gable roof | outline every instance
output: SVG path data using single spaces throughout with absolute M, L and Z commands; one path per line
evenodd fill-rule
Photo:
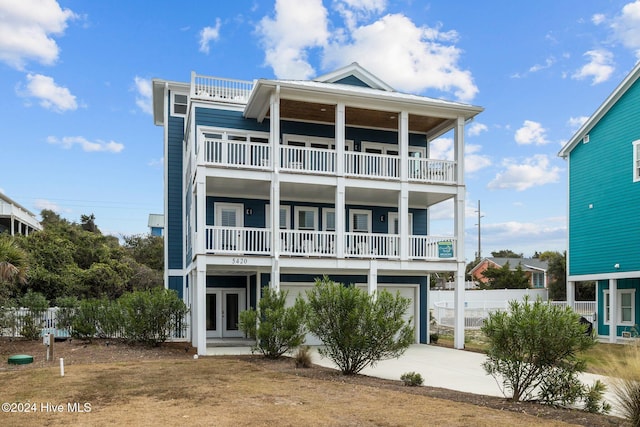
M 558 154 L 560 157 L 567 158 L 569 154 L 575 147 L 604 116 L 617 102 L 633 85 L 640 77 L 640 61 L 603 103 L 591 116 L 564 146 Z
M 354 62 L 349 65 L 324 75 L 315 78 L 313 81 L 325 83 L 338 83 L 350 77 L 354 77 L 364 83 L 370 88 L 394 92 L 394 89 L 383 81 L 365 69 L 356 62 Z
M 470 272 L 470 275 L 486 261 L 494 264 L 501 268 L 508 263 L 513 271 L 520 265 L 524 271 L 537 271 L 546 272 L 548 268 L 548 261 L 543 261 L 537 258 L 516 258 L 494 257 L 487 257 L 477 264 Z

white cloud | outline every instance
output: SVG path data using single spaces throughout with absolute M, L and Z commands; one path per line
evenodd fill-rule
M 483 124 L 478 122 L 474 122 L 469 126 L 468 131 L 468 136 L 476 136 L 483 132 L 489 131 L 487 126 Z
M 328 45 L 324 52 L 323 64 L 325 68 L 340 66 L 356 61 L 392 86 L 401 91 L 420 92 L 430 89 L 453 93 L 460 100 L 469 102 L 478 92 L 470 71 L 462 69 L 457 65 L 462 51 L 451 43 L 456 41 L 458 34 L 454 31 L 443 32 L 438 28 L 420 27 L 404 15 L 398 14 L 389 14 L 371 24 L 358 27 L 351 31 L 349 41 L 337 40 Z
M 470 174 L 476 172 L 489 166 L 492 164 L 490 157 L 485 155 L 480 154 L 481 146 L 473 144 L 466 144 L 465 147 L 465 163 L 464 161 L 465 172 Z
M 613 61 L 613 54 L 605 49 L 598 49 L 594 50 L 588 51 L 583 55 L 589 58 L 589 62 L 573 74 L 572 78 L 580 80 L 587 78 L 592 78 L 592 85 L 594 85 L 607 81 L 610 77 L 614 70 Z
M 534 66 L 530 67 L 529 72 L 533 72 L 531 73 L 537 72 L 544 69 L 550 68 L 556 61 L 554 57 L 550 57 L 546 59 L 544 64 L 535 64 Z
M 492 251 L 506 249 L 510 249 L 517 253 L 523 253 L 525 257 L 530 257 L 537 251 L 554 250 L 561 251 L 566 249 L 566 218 L 545 218 L 535 222 L 525 222 L 511 221 L 492 223 L 486 221 L 482 223 L 481 231 L 482 239 L 482 251 L 484 256 L 489 256 Z
M 568 120 L 568 124 L 570 128 L 574 131 L 578 130 L 589 118 L 590 117 L 584 116 L 581 116 L 577 117 L 572 117 Z
M 144 112 L 148 114 L 153 114 L 152 101 L 152 85 L 151 80 L 135 76 L 134 81 L 136 93 L 136 105 Z
M 640 59 L 640 0 L 636 0 L 625 5 L 622 9 L 621 14 L 613 18 L 611 26 L 617 39 L 626 47 L 634 51 L 638 59 Z
M 59 112 L 63 112 L 69 110 L 76 110 L 78 106 L 75 97 L 66 87 L 58 86 L 52 77 L 46 76 L 39 74 L 27 74 L 26 90 L 18 89 L 18 95 L 25 97 L 31 97 L 38 98 L 42 107 Z
M 199 50 L 204 53 L 208 54 L 210 50 L 209 45 L 210 41 L 216 41 L 219 39 L 221 23 L 220 18 L 217 17 L 215 27 L 208 26 L 203 28 L 200 32 L 200 45 Z
M 321 0 L 275 0 L 275 18 L 264 17 L 258 25 L 257 30 L 265 49 L 265 63 L 272 68 L 277 78 L 308 79 L 314 75 L 315 71 L 307 59 L 309 49 L 322 47 L 326 44 L 329 37 L 327 15 L 327 11 L 324 7 Z
M 542 127 L 540 123 L 533 121 L 529 120 L 525 120 L 522 127 L 518 129 L 515 133 L 515 140 L 518 144 L 523 145 L 534 144 L 539 145 L 543 145 L 549 143 L 550 141 L 546 139 L 546 129 Z
M 556 166 L 552 166 L 549 159 L 546 155 L 536 155 L 532 157 L 525 159 L 523 163 L 518 164 L 511 160 L 507 159 L 502 163 L 505 168 L 503 172 L 497 174 L 495 178 L 489 183 L 487 187 L 492 190 L 499 189 L 514 189 L 518 191 L 522 191 L 534 187 L 546 184 L 559 182 L 561 169 Z
M 148 162 L 148 166 L 153 167 L 162 167 L 164 164 L 164 157 L 162 157 L 158 159 L 153 159 Z
M 0 0 L 0 60 L 12 67 L 22 70 L 28 60 L 34 60 L 47 65 L 55 63 L 59 55 L 59 48 L 56 42 L 52 37 L 62 35 L 67 26 L 68 21 L 77 17 L 70 9 L 62 9 L 56 0 L 22 0 L 18 1 Z
M 65 149 L 69 149 L 76 145 L 80 146 L 83 151 L 88 152 L 104 152 L 119 153 L 124 149 L 124 145 L 113 141 L 106 142 L 101 140 L 90 141 L 85 138 L 80 136 L 70 137 L 63 137 L 62 139 L 52 136 L 48 136 L 47 142 L 54 145 L 58 145 Z
M 465 144 L 465 173 L 473 173 L 491 165 L 492 163 L 490 157 L 479 153 L 482 148 L 480 145 L 474 144 Z M 454 160 L 454 153 L 453 138 L 438 138 L 430 143 L 429 152 L 429 157 L 434 159 L 449 160 Z
M 344 19 L 347 28 L 351 29 L 355 28 L 358 22 L 369 17 L 374 14 L 383 12 L 386 8 L 387 4 L 387 0 L 336 0 L 334 3 L 336 9 Z
M 594 14 L 591 20 L 594 25 L 599 25 L 606 21 L 606 16 L 603 14 Z
M 44 199 L 36 199 L 34 202 L 34 207 L 38 210 L 44 210 L 44 209 L 53 211 L 57 213 L 61 213 L 63 210 L 59 205 L 51 201 Z

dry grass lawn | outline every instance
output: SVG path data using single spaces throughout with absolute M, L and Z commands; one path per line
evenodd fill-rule
M 231 358 L 209 357 L 196 360 L 168 360 L 133 363 L 129 362 L 67 367 L 64 377 L 60 377 L 58 368 L 23 370 L 2 373 L 2 400 L 9 402 L 31 402 L 37 405 L 36 413 L 0 413 L 0 425 L 10 426 L 61 425 L 170 425 L 185 424 L 190 426 L 289 425 L 343 425 L 347 426 L 388 425 L 510 426 L 519 424 L 553 426 L 566 424 L 477 406 L 365 386 L 312 379 L 269 370 L 259 365 Z M 67 403 L 80 403 L 82 408 L 85 402 L 91 404 L 90 413 L 68 413 Z M 63 413 L 46 413 L 41 407 L 47 403 L 64 406 Z
M 560 426 L 573 424 L 595 426 L 621 425 L 622 419 L 545 407 L 541 405 L 513 403 L 500 399 L 426 387 L 405 387 L 399 382 L 361 376 L 345 377 L 333 370 L 316 366 L 308 369 L 296 368 L 291 360 L 269 361 L 259 357 L 204 357 L 194 360 L 190 349 L 183 346 L 154 349 L 134 348 L 121 344 L 96 343 L 88 345 L 75 341 L 56 345 L 56 355 L 65 359 L 65 376 L 61 377 L 58 362 L 43 362 L 42 343 L 0 342 L 0 402 L 14 403 L 14 409 L 21 409 L 28 403 L 29 413 L 0 412 L 0 426 L 34 426 L 85 425 L 98 426 L 147 425 L 230 426 L 484 426 Z M 35 364 L 17 366 L 7 364 L 7 355 L 20 353 L 36 355 Z M 81 409 L 86 412 L 70 412 L 69 404 Z M 61 404 L 61 410 L 53 412 Z

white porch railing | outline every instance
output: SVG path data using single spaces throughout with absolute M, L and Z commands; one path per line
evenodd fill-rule
M 455 162 L 451 161 L 419 158 L 409 158 L 409 179 L 414 181 L 427 182 L 434 182 L 455 183 Z
M 248 102 L 254 83 L 250 81 L 237 80 L 220 78 L 198 75 L 192 72 L 191 81 L 191 97 L 202 99 L 215 100 L 232 103 L 245 104 Z
M 335 257 L 335 232 L 321 231 L 291 230 L 280 230 L 280 251 L 282 255 L 304 256 Z
M 206 138 L 197 152 L 201 153 L 198 160 L 201 164 L 215 166 L 267 170 L 273 170 L 273 158 L 270 144 L 240 141 L 234 141 Z M 284 171 L 303 173 L 333 175 L 337 173 L 337 153 L 333 150 L 317 148 L 290 146 L 280 146 L 280 152 L 278 160 L 280 169 Z M 345 175 L 353 177 L 362 177 L 375 179 L 400 180 L 400 159 L 396 156 L 355 152 L 345 152 Z M 455 162 L 443 160 L 410 158 L 408 162 L 408 177 L 410 181 L 455 184 Z M 190 162 L 187 167 L 191 170 Z
M 351 176 L 356 176 L 371 177 L 387 179 L 396 179 L 400 177 L 400 158 L 395 156 L 357 152 L 345 152 L 345 174 Z
M 280 146 L 280 166 L 282 170 L 320 174 L 334 174 L 336 171 L 336 152 L 332 150 L 291 146 Z
M 245 254 L 268 255 L 271 253 L 270 243 L 271 241 L 271 229 L 234 227 L 208 226 L 205 230 L 205 248 L 207 252 L 225 253 L 232 254 Z
M 353 232 L 347 232 L 344 236 L 345 257 L 366 258 L 400 258 L 400 236 L 396 234 L 362 233 Z
M 207 226 L 205 230 L 205 251 L 211 253 L 257 255 L 272 255 L 271 240 L 271 230 L 263 228 L 239 227 Z M 283 256 L 291 256 L 336 257 L 336 232 L 308 230 L 279 230 L 280 252 Z M 346 232 L 344 236 L 343 244 L 345 257 L 352 258 L 400 259 L 401 235 L 395 234 Z M 409 259 L 436 260 L 445 260 L 455 257 L 455 240 L 450 237 L 422 236 L 409 236 Z M 442 252 L 438 245 L 443 242 L 453 245 L 453 252 Z
M 234 167 L 242 167 L 267 170 L 271 168 L 270 159 L 271 147 L 267 144 L 256 144 L 239 141 L 231 141 L 215 139 L 204 139 L 203 159 L 204 163 L 221 166 Z

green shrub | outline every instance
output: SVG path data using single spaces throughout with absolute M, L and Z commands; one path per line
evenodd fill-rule
M 95 312 L 96 330 L 97 337 L 106 338 L 114 338 L 120 336 L 126 328 L 127 322 L 124 310 L 119 300 L 109 300 L 104 298 L 99 300 L 98 306 Z
M 317 279 L 314 288 L 307 292 L 309 309 L 308 316 L 309 330 L 323 341 L 324 346 L 319 349 L 320 354 L 332 360 L 345 375 L 356 374 L 368 365 L 372 365 L 381 360 L 399 357 L 415 340 L 415 332 L 409 321 L 405 321 L 403 317 L 411 301 L 398 295 L 394 296 L 384 289 L 373 296 L 353 286 L 346 286 L 332 281 L 325 276 L 322 280 Z
M 420 386 L 422 385 L 424 380 L 423 379 L 420 373 L 418 373 L 411 371 L 413 372 L 408 372 L 401 375 L 400 379 L 403 381 L 405 386 Z
M 508 311 L 491 312 L 482 329 L 488 340 L 487 359 L 483 365 L 486 372 L 494 377 L 502 387 L 504 394 L 514 400 L 539 400 L 544 403 L 563 405 L 571 404 L 584 397 L 585 389 L 578 380 L 578 374 L 584 371 L 587 363 L 577 355 L 595 344 L 594 338 L 585 334 L 585 326 L 579 323 L 580 316 L 567 307 L 563 308 L 550 305 L 540 300 L 530 303 L 527 297 L 523 302 L 511 301 Z
M 17 327 L 16 304 L 14 300 L 2 298 L 0 296 L 0 337 L 6 329 L 10 336 L 15 335 L 15 331 Z
M 40 339 L 43 327 L 42 316 L 49 306 L 47 299 L 42 294 L 29 290 L 20 300 L 20 306 L 26 309 L 26 311 L 21 317 L 22 326 L 20 332 L 21 335 L 27 339 L 32 340 Z
M 239 328 L 247 337 L 257 340 L 253 351 L 259 351 L 267 358 L 277 358 L 286 352 L 297 347 L 303 343 L 306 334 L 305 321 L 306 306 L 302 298 L 298 297 L 292 307 L 285 307 L 287 292 L 278 292 L 270 288 L 266 288 L 258 304 L 258 309 L 247 310 L 240 313 Z
M 124 328 L 124 337 L 130 342 L 137 342 L 152 346 L 156 346 L 165 341 L 170 335 L 173 326 L 186 315 L 188 310 L 175 291 L 162 288 L 154 288 L 149 290 L 123 294 L 118 300 L 123 312 Z
M 430 336 L 430 343 L 435 344 L 437 344 L 439 338 L 439 334 L 437 333 L 431 333 Z
M 80 304 L 79 300 L 75 297 L 61 297 L 56 300 L 56 305 L 58 308 L 56 315 L 56 324 L 58 329 L 62 329 L 71 330 L 73 318 Z
M 616 397 L 618 404 L 623 416 L 634 426 L 640 426 L 640 348 L 637 343 L 627 345 L 625 362 L 618 362 L 609 368 L 609 376 L 611 379 L 611 387 Z
M 97 330 L 97 318 L 102 302 L 99 300 L 81 300 L 74 312 L 73 317 L 71 320 L 71 336 L 79 339 L 91 341 L 96 336 Z

